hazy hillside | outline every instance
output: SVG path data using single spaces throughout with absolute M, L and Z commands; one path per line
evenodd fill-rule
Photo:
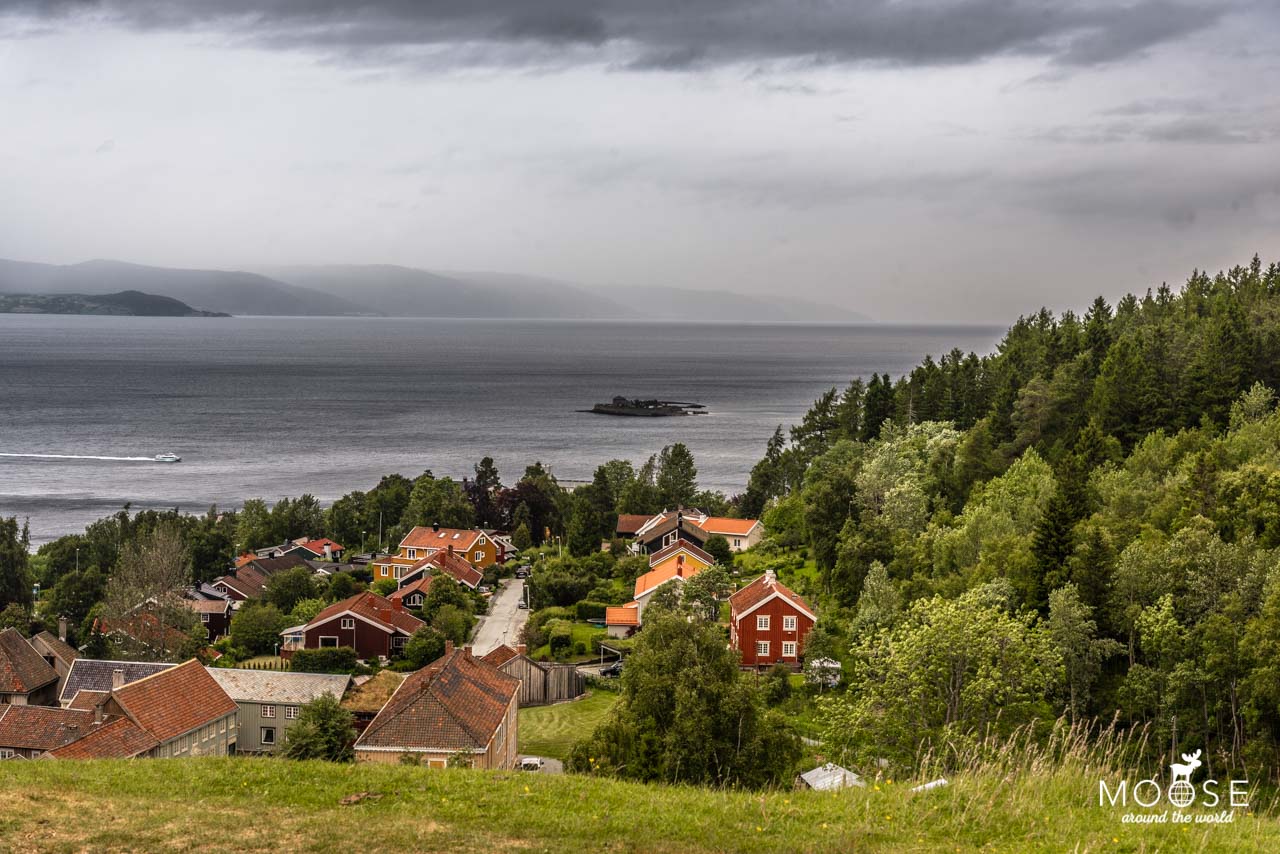
M 19 313 L 172 317 L 228 316 L 226 314 L 197 310 L 176 299 L 132 290 L 104 295 L 66 294 L 22 294 L 0 293 L 0 313 Z
M 367 313 L 364 309 L 329 294 L 311 291 L 249 272 L 160 268 L 106 260 L 98 260 L 64 266 L 0 260 L 0 293 L 48 294 L 52 293 L 103 294 L 132 290 L 171 297 L 199 309 L 232 314 L 289 315 L 337 315 Z

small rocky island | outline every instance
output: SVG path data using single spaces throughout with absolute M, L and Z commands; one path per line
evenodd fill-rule
M 608 403 L 597 403 L 589 410 L 579 410 L 588 413 L 620 416 L 647 417 L 666 417 L 708 414 L 703 404 L 652 399 L 630 399 L 618 396 Z
M 228 314 L 198 310 L 174 298 L 131 290 L 116 293 L 95 295 L 77 294 L 26 294 L 0 293 L 0 313 L 166 317 L 230 317 Z

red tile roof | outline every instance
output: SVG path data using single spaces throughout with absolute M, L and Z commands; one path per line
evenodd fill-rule
M 481 660 L 495 667 L 501 667 L 512 659 L 521 654 L 518 651 L 504 644 L 503 643 L 480 658 Z
M 505 719 L 507 711 L 521 684 L 520 680 L 470 655 L 466 650 L 451 650 L 435 662 L 408 677 L 356 741 L 356 749 L 367 748 L 448 751 L 486 748 Z
M 332 554 L 344 551 L 344 547 L 335 541 L 327 538 L 316 538 L 310 539 L 295 540 L 293 544 L 303 546 L 308 549 L 323 557 L 324 553 L 324 547 L 328 545 Z
M 609 626 L 636 626 L 640 625 L 638 604 L 633 602 L 623 606 L 606 608 L 605 624 Z
M 131 758 L 159 746 L 159 742 L 127 717 L 119 717 L 99 725 L 85 736 L 64 746 L 44 754 L 49 758 L 70 759 Z
M 0 705 L 0 747 L 44 751 L 53 750 L 83 736 L 93 728 L 94 716 L 93 712 L 77 711 L 53 707 L 21 705 Z
M 420 593 L 424 595 L 427 593 L 435 576 L 423 574 L 416 578 L 404 586 L 391 593 L 387 598 L 392 601 L 401 601 L 406 597 L 413 593 Z
M 330 606 L 321 611 L 306 627 L 310 628 L 319 625 L 347 612 L 366 619 L 388 630 L 397 630 L 405 634 L 411 635 L 426 623 L 392 604 L 390 600 L 369 591 L 364 591 Z
M 615 530 L 617 534 L 625 536 L 633 535 L 653 517 L 643 514 L 619 514 Z
M 236 711 L 237 705 L 195 658 L 180 665 L 144 678 L 112 692 L 112 696 L 130 718 L 161 743 L 208 724 Z
M 699 528 L 710 533 L 725 536 L 746 536 L 759 522 L 754 519 L 739 519 L 724 517 L 707 517 L 697 524 Z
M 52 655 L 68 665 L 74 662 L 78 657 L 78 651 L 49 631 L 42 631 L 31 637 L 30 644 L 42 655 Z
M 17 630 L 10 628 L 0 630 L 0 693 L 15 694 L 28 694 L 57 680 L 57 673 Z
M 70 701 L 68 708 L 80 710 L 92 711 L 100 702 L 108 696 L 109 692 L 86 689 L 82 689 L 77 691 Z
M 484 535 L 482 531 L 465 529 L 441 528 L 437 529 L 430 527 L 416 526 L 401 540 L 399 548 L 423 548 L 444 549 L 451 545 L 458 551 L 463 552 L 468 551 L 478 538 Z
M 731 618 L 736 622 L 741 616 L 774 595 L 775 593 L 788 600 L 795 606 L 816 618 L 814 610 L 804 599 L 776 580 L 772 572 L 768 572 L 757 578 L 730 597 Z
M 229 610 L 231 606 L 229 600 L 197 600 L 183 599 L 181 605 L 196 613 L 223 614 Z

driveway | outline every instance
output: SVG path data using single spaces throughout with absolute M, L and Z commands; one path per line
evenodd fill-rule
M 477 628 L 472 644 L 475 656 L 483 655 L 504 643 L 514 648 L 519 640 L 520 631 L 529 616 L 528 610 L 518 608 L 517 605 L 524 595 L 524 579 L 508 579 L 503 581 L 491 600 L 490 612 L 482 618 Z

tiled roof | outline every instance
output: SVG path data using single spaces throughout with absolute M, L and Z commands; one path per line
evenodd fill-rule
M 416 526 L 399 543 L 400 548 L 425 548 L 444 549 L 451 544 L 458 551 L 467 551 L 478 538 L 483 535 L 483 531 L 475 530 Z
M 686 580 L 700 573 L 704 567 L 690 562 L 685 562 L 680 555 L 677 560 L 643 574 L 636 579 L 633 597 L 638 598 L 652 591 L 661 584 L 674 578 Z M 682 545 L 683 541 L 678 542 L 658 553 L 655 558 L 665 553 L 663 560 L 680 550 L 674 547 Z M 714 559 L 708 559 L 703 562 L 714 564 Z M 694 550 L 690 549 L 691 555 Z
M 94 722 L 94 716 L 92 712 L 70 710 L 51 707 L 23 705 L 0 705 L 0 747 L 44 751 L 53 750 L 81 737 L 90 731 Z
M 293 672 L 264 671 L 226 668 L 206 668 L 208 672 L 227 694 L 235 701 L 299 704 L 308 703 L 326 694 L 341 699 L 350 681 L 350 676 Z
M 214 580 L 213 584 L 221 583 L 249 598 L 259 598 L 263 593 L 268 580 L 274 574 L 298 567 L 311 569 L 306 560 L 298 554 L 290 554 L 275 558 L 266 558 L 256 557 L 242 564 L 238 562 L 236 570 Z
M 181 604 L 195 613 L 224 614 L 230 609 L 230 600 L 210 600 L 204 599 L 196 600 L 184 599 Z
M 752 519 L 739 519 L 723 517 L 707 517 L 697 524 L 703 530 L 709 533 L 725 536 L 746 536 L 758 524 L 758 520 Z
M 609 626 L 636 626 L 640 625 L 638 604 L 633 602 L 623 606 L 606 608 L 605 624 Z
M 435 662 L 409 676 L 357 740 L 355 747 L 432 750 L 485 749 L 504 720 L 508 707 L 520 688 L 521 681 L 472 656 L 466 650 L 451 650 Z
M 443 550 L 434 553 L 412 565 L 409 570 L 402 574 L 402 579 L 433 567 L 447 574 L 457 582 L 473 589 L 483 580 L 483 573 L 475 567 L 458 553 L 447 550 Z
M 772 572 L 767 572 L 732 595 L 729 599 L 732 617 L 735 621 L 739 615 L 749 611 L 776 593 L 788 600 L 795 606 L 812 615 L 816 613 L 807 602 L 776 579 Z
M 92 711 L 100 702 L 108 696 L 109 692 L 84 689 L 78 691 L 71 699 L 67 707 L 72 709 Z
M 41 631 L 30 640 L 39 653 L 41 648 L 37 645 L 37 640 L 42 644 L 47 653 L 56 657 L 68 665 L 75 661 L 79 654 L 77 650 L 55 635 L 48 631 Z
M 695 544 L 683 539 L 678 539 L 670 545 L 650 555 L 649 563 L 651 567 L 682 550 L 696 557 L 709 565 L 714 565 L 716 561 L 714 557 Z
M 420 593 L 424 595 L 427 593 L 435 576 L 422 574 L 404 586 L 391 593 L 387 598 L 392 601 L 402 601 L 404 598 L 413 593 Z
M 173 664 L 163 663 L 101 660 L 82 658 L 78 658 L 73 664 L 68 674 L 60 695 L 60 702 L 67 705 L 80 690 L 89 690 L 107 692 L 112 689 L 112 675 L 114 670 L 118 669 L 122 670 L 125 684 L 137 681 L 147 676 L 172 668 Z
M 646 523 L 653 517 L 643 514 L 619 514 L 615 530 L 618 535 L 633 535 Z
M 481 657 L 481 660 L 496 667 L 501 667 L 512 659 L 521 654 L 517 650 L 510 647 L 505 644 L 502 644 Z
M 370 591 L 364 591 L 330 606 L 321 611 L 307 626 L 312 627 L 321 624 L 349 611 L 354 614 L 389 629 L 395 629 L 411 635 L 426 623 L 394 605 L 391 601 Z
M 324 547 L 328 545 L 332 554 L 344 551 L 344 547 L 335 541 L 327 538 L 317 538 L 312 539 L 294 540 L 295 545 L 301 545 L 323 557 L 324 553 Z
M 131 758 L 159 746 L 160 742 L 126 717 L 119 717 L 97 726 L 87 735 L 47 754 L 49 758 L 70 759 Z
M 191 659 L 183 664 L 147 677 L 112 692 L 113 697 L 133 720 L 161 743 L 198 728 L 236 711 L 235 703 L 197 660 Z
M 0 631 L 0 693 L 27 694 L 57 680 L 58 674 L 18 631 L 10 627 Z

